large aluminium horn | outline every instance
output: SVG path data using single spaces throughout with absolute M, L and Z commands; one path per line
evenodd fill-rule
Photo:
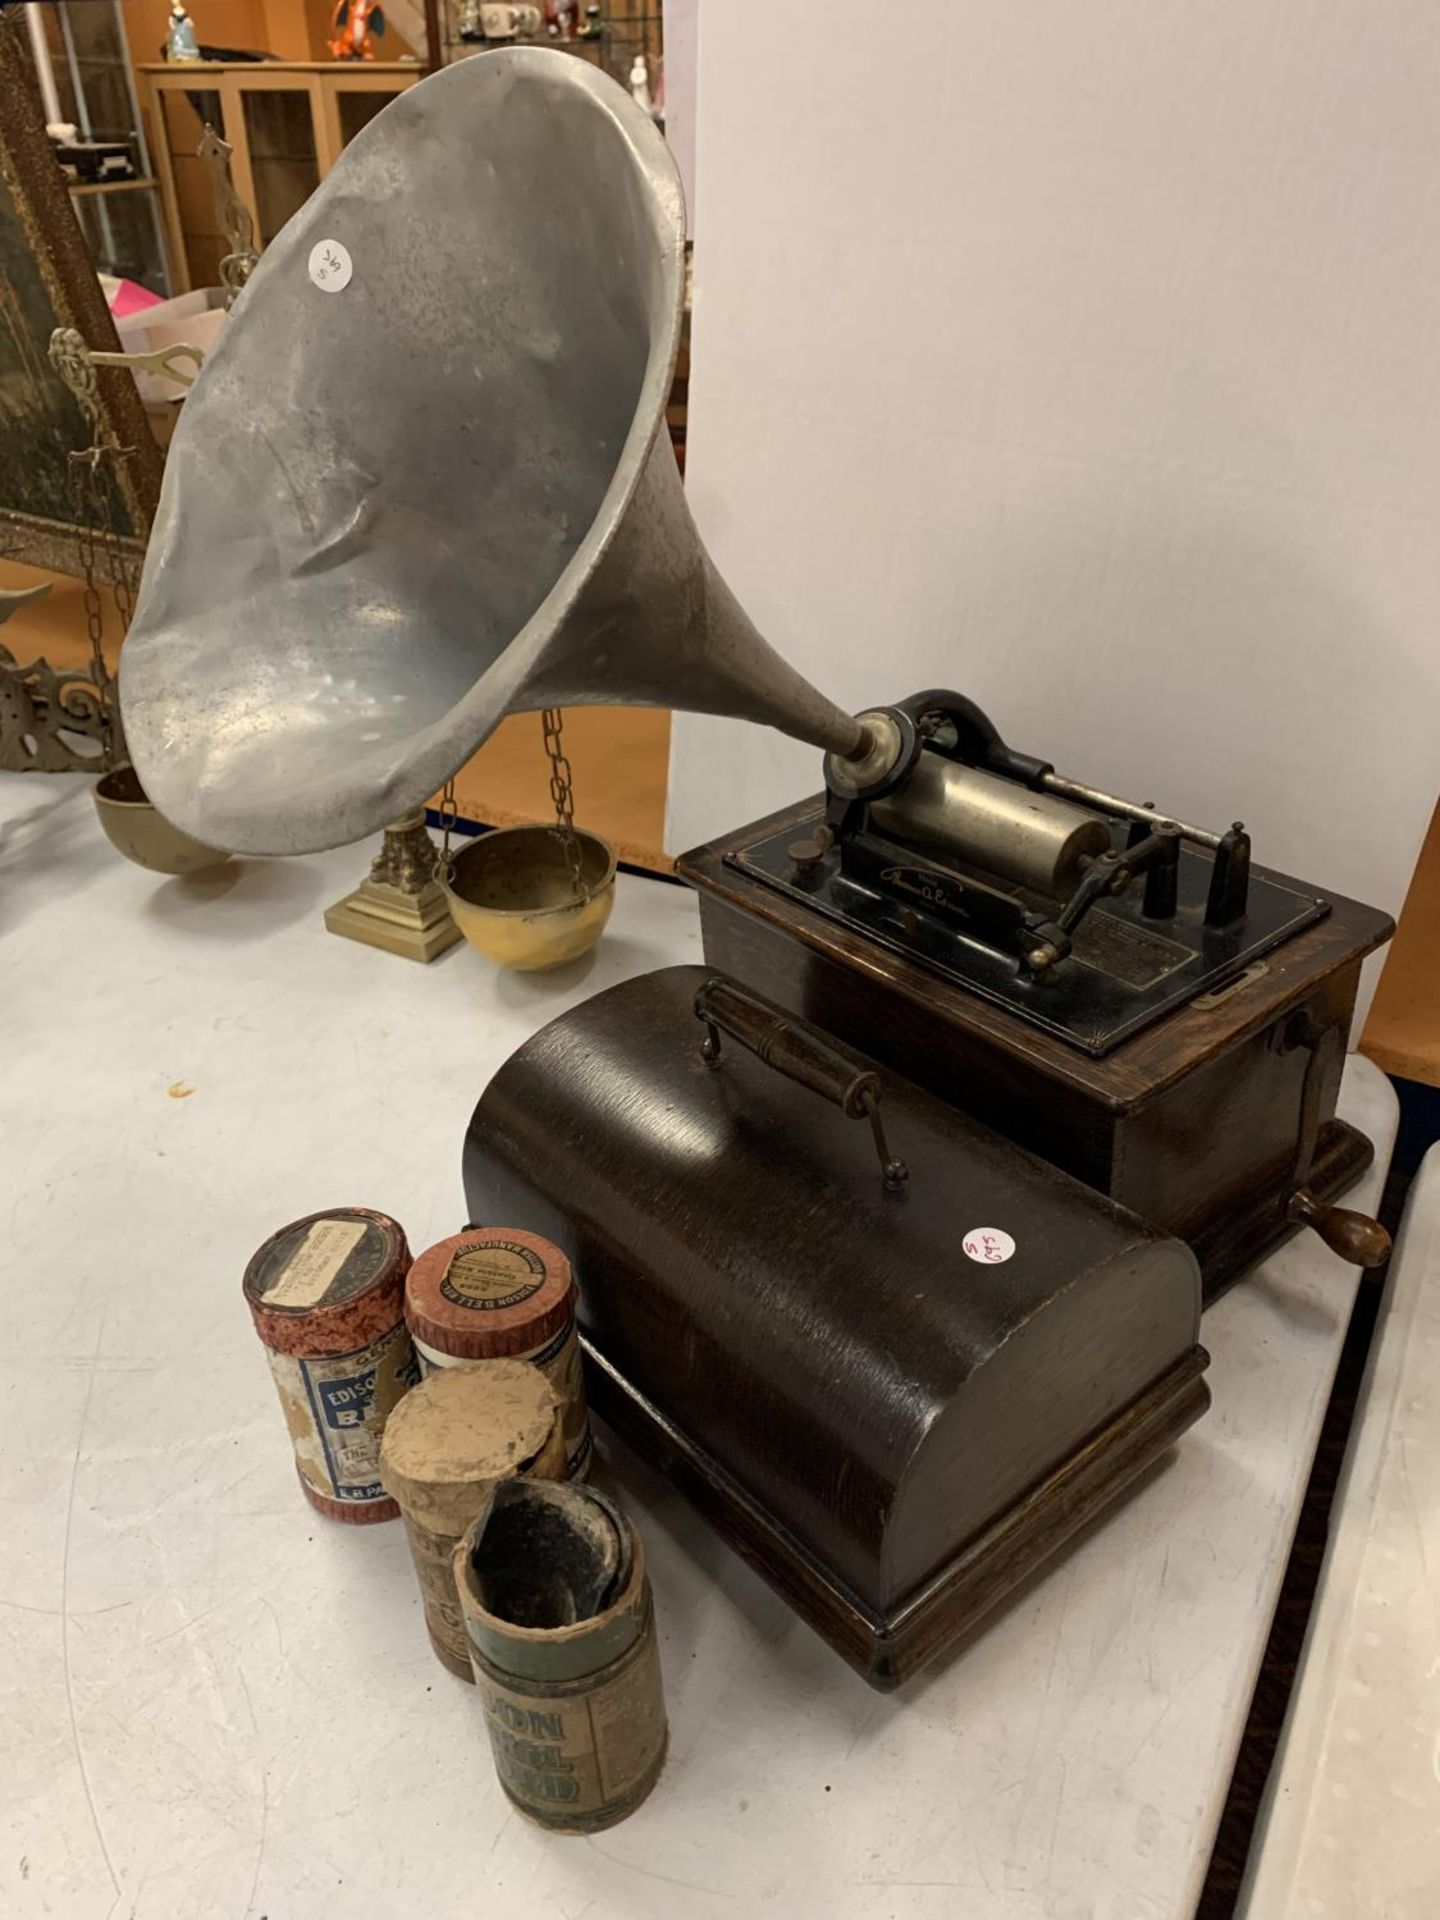
M 572 55 L 522 47 L 471 58 L 409 89 L 362 132 L 260 261 L 182 410 L 119 683 L 127 736 L 141 782 L 161 812 L 204 843 L 242 852 L 295 853 L 351 842 L 425 802 L 511 711 L 579 703 L 659 704 L 754 719 L 847 756 L 869 745 L 863 728 L 800 678 L 760 637 L 708 559 L 689 516 L 663 423 L 682 311 L 684 217 L 679 179 L 661 135 L 622 89 Z

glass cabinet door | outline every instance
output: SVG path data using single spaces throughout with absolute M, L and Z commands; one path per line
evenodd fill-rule
M 311 92 L 307 89 L 266 88 L 242 88 L 241 97 L 255 202 L 254 210 L 261 248 L 265 247 L 318 186 L 320 176 Z
M 94 263 L 101 272 L 129 279 L 159 295 L 169 292 L 164 271 L 159 261 L 154 218 L 149 190 L 108 192 L 103 190 L 95 193 L 72 194 L 72 205 Z
M 223 135 L 224 123 L 220 91 L 201 87 L 180 89 L 167 86 L 157 91 L 158 110 L 173 179 L 180 234 L 190 286 L 198 288 L 219 285 L 219 261 L 229 251 L 217 217 L 213 180 L 208 164 L 199 158 L 197 150 L 207 124 Z
M 403 89 L 368 88 L 364 90 L 342 88 L 337 91 L 337 99 L 341 146 L 347 145 L 385 107 L 398 96 Z

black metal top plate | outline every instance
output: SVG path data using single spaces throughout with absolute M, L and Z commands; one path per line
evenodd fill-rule
M 1142 914 L 1143 882 L 1093 908 L 1075 934 L 1072 955 L 1049 971 L 1032 976 L 1006 955 L 841 873 L 839 850 L 832 850 L 809 874 L 799 875 L 787 851 L 797 838 L 821 823 L 824 810 L 818 806 L 813 817 L 726 855 L 727 864 L 999 1006 L 1094 1057 L 1101 1057 L 1158 1019 L 1233 979 L 1260 957 L 1329 911 L 1329 901 L 1251 870 L 1247 915 L 1230 928 L 1212 929 L 1203 924 L 1212 861 L 1186 844 L 1180 852 L 1177 914 L 1168 922 L 1147 921 Z M 1057 903 L 1023 890 L 1006 890 L 1028 910 L 1053 912 Z M 915 868 L 945 872 L 940 863 L 912 855 Z M 1123 829 L 1116 827 L 1116 845 L 1123 843 Z

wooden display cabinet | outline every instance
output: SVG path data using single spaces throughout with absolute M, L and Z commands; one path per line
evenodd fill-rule
M 238 196 L 255 215 L 258 245 L 265 247 L 323 179 L 343 148 L 385 105 L 424 76 L 420 63 L 209 62 L 146 65 L 141 70 L 178 291 L 219 284 L 219 262 L 227 249 L 216 215 L 211 175 L 196 151 L 207 123 L 233 148 L 232 176 Z

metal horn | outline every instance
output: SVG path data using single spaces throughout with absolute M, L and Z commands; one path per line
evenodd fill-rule
M 679 179 L 660 133 L 620 87 L 571 55 L 523 47 L 467 59 L 405 92 L 364 130 L 262 258 L 182 410 L 120 675 L 121 704 L 137 773 L 160 812 L 204 843 L 240 852 L 296 854 L 351 842 L 424 803 L 512 711 L 585 703 L 666 705 L 753 719 L 845 756 L 869 746 L 866 731 L 794 672 L 762 639 L 709 560 L 689 515 L 663 422 L 682 316 L 684 216 Z

